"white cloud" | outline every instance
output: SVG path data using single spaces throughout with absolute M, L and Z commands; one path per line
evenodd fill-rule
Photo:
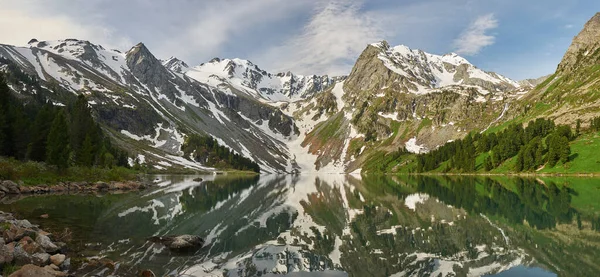
M 336 0 L 318 4 L 312 17 L 300 32 L 283 43 L 268 50 L 259 60 L 264 61 L 267 67 L 279 71 L 291 71 L 302 74 L 330 74 L 335 75 L 348 74 L 357 57 L 368 43 L 376 42 L 382 38 L 382 32 L 372 15 L 360 10 L 361 6 L 357 1 Z
M 494 44 L 495 40 L 495 36 L 486 33 L 489 31 L 498 27 L 498 22 L 493 14 L 488 14 L 479 17 L 471 23 L 469 27 L 462 32 L 461 34 L 454 42 L 455 51 L 460 54 L 469 55 L 476 55 L 485 47 Z
M 204 58 L 215 57 L 209 55 L 217 55 L 223 52 L 222 48 L 228 44 L 243 44 L 242 40 L 235 42 L 231 41 L 232 37 L 243 32 L 251 32 L 253 28 L 258 25 L 271 23 L 276 20 L 285 19 L 290 14 L 308 4 L 306 1 L 255 0 L 253 1 L 239 0 L 235 1 L 217 1 L 211 2 L 200 11 L 195 18 L 191 19 L 183 29 L 180 34 L 175 34 L 167 40 L 161 43 L 157 44 L 157 54 L 174 53 L 183 57 L 190 57 L 196 55 L 200 55 Z
M 18 9 L 4 8 L 0 10 L 0 36 L 2 39 L 1 43 L 17 45 L 25 45 L 30 39 L 35 38 L 39 40 L 55 40 L 59 39 L 72 38 L 89 40 L 95 43 L 101 43 L 108 47 L 124 48 L 132 45 L 131 41 L 127 38 L 118 36 L 110 29 L 98 25 L 94 26 L 82 24 L 67 16 L 61 15 L 42 15 L 36 14 L 25 9 Z

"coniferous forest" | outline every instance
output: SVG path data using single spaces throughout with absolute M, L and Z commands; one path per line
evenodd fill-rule
M 575 139 L 579 134 L 579 129 L 574 133 L 569 126 L 563 125 L 556 126 L 553 121 L 538 117 L 535 121 L 530 121 L 525 128 L 520 124 L 512 124 L 502 131 L 497 133 L 470 133 L 463 139 L 450 142 L 426 154 L 417 155 L 417 172 L 427 172 L 438 168 L 447 161 L 442 170 L 446 172 L 453 170 L 461 172 L 476 172 L 476 158 L 482 154 L 487 154 L 483 164 L 485 171 L 489 171 L 500 166 L 503 162 L 516 156 L 515 168 L 512 169 L 518 172 L 533 171 L 542 166 L 554 166 L 559 162 L 565 163 L 569 161 L 569 157 L 571 153 L 569 142 Z
M 194 134 L 187 137 L 182 147 L 185 156 L 188 157 L 193 156 L 194 160 L 203 164 L 203 165 L 221 168 L 230 168 L 240 170 L 247 170 L 256 172 L 260 172 L 260 168 L 257 163 L 236 153 L 235 153 L 228 148 L 224 146 L 219 145 L 215 139 L 209 136 L 205 136 Z
M 0 155 L 14 158 L 18 160 L 45 162 L 61 171 L 71 166 L 91 167 L 92 166 L 110 168 L 117 166 L 128 167 L 128 158 L 127 153 L 112 145 L 92 116 L 85 97 L 81 95 L 66 105 L 55 105 L 51 102 L 33 98 L 24 101 L 11 94 L 3 76 L 0 75 Z

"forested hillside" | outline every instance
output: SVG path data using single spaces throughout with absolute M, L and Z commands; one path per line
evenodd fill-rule
M 12 94 L 3 76 L 0 75 L 0 155 L 11 157 L 23 161 L 27 160 L 45 162 L 62 170 L 74 165 L 87 167 L 92 166 L 111 168 L 115 166 L 129 167 L 127 153 L 113 146 L 100 127 L 93 119 L 85 97 L 81 95 L 65 105 L 55 105 L 51 102 L 36 98 L 30 99 L 20 98 Z M 21 78 L 29 78 L 26 74 Z
M 508 159 L 516 156 L 514 171 L 533 171 L 546 164 L 551 167 L 555 166 L 559 161 L 565 163 L 569 161 L 569 157 L 571 152 L 569 142 L 576 138 L 570 127 L 565 125 L 556 126 L 553 121 L 541 118 L 530 122 L 525 128 L 520 124 L 512 124 L 502 132 L 486 134 L 474 133 L 468 135 L 463 139 L 448 143 L 431 152 L 417 156 L 417 172 L 424 172 L 433 170 L 439 167 L 442 163 L 446 162 L 442 170 L 446 172 L 452 170 L 463 172 L 476 172 L 476 160 L 478 156 L 485 155 L 484 164 L 485 171 L 489 171 L 499 166 Z
M 196 161 L 208 166 L 220 168 L 227 168 L 241 170 L 253 171 L 259 173 L 260 169 L 259 165 L 251 160 L 233 152 L 228 148 L 219 144 L 215 139 L 209 136 L 205 136 L 193 134 L 187 138 L 182 146 L 182 150 L 184 153 L 185 157 L 191 157 Z

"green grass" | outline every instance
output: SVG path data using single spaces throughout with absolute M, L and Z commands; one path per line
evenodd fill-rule
M 116 167 L 111 169 L 91 167 L 70 167 L 64 172 L 60 172 L 54 168 L 49 166 L 44 163 L 34 162 L 30 161 L 26 162 L 0 157 L 0 179 L 11 180 L 21 182 L 24 186 L 39 185 L 54 185 L 60 182 L 80 182 L 85 181 L 90 182 L 103 181 L 107 182 L 114 181 L 124 181 L 136 179 L 138 171 L 121 167 Z
M 422 129 L 426 127 L 428 127 L 432 125 L 432 123 L 431 119 L 427 118 L 425 118 L 421 120 L 421 122 L 418 127 L 416 131 L 416 134 L 419 134 Z
M 11 226 L 11 224 L 7 222 L 3 222 L 5 223 L 0 224 L 0 229 L 3 230 L 9 230 Z
M 14 264 L 5 264 L 3 267 L 2 272 L 2 276 L 8 276 L 15 272 L 21 268 L 21 266 L 18 266 Z
M 311 133 L 311 134 L 315 133 L 321 140 L 325 141 L 332 138 L 339 136 L 339 133 L 341 129 L 344 118 L 344 113 L 338 113 L 331 119 L 318 124 Z
M 571 148 L 571 152 L 570 161 L 565 164 L 559 163 L 553 167 L 546 167 L 538 172 L 540 173 L 563 173 L 567 174 L 590 173 L 600 173 L 600 157 L 597 152 L 600 147 L 600 133 L 595 132 L 582 135 L 570 144 Z

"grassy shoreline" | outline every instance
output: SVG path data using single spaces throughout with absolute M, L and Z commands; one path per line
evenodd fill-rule
M 100 181 L 107 182 L 117 181 L 115 182 L 133 181 L 138 180 L 140 176 L 145 175 L 209 175 L 214 172 L 186 169 L 179 169 L 175 168 L 164 170 L 157 170 L 145 168 L 139 169 L 135 169 L 120 167 L 107 168 L 91 167 L 70 167 L 63 171 L 59 171 L 55 168 L 44 163 L 31 161 L 20 161 L 12 158 L 0 157 L 0 180 L 11 180 L 19 183 L 24 186 L 37 186 L 44 185 L 53 186 L 65 182 L 96 182 Z M 249 176 L 256 175 L 259 173 L 249 171 L 229 170 L 218 170 L 219 174 L 234 175 L 245 175 Z

